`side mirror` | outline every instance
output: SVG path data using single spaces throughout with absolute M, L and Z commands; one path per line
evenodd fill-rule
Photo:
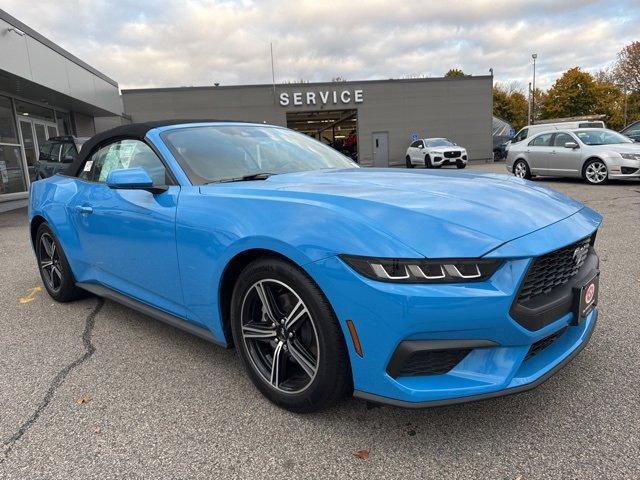
M 565 148 L 575 149 L 578 148 L 578 144 L 576 142 L 570 141 L 571 142 L 566 142 L 564 145 Z
M 153 182 L 147 171 L 139 167 L 128 169 L 119 169 L 109 172 L 106 182 L 107 186 L 112 189 L 141 190 L 145 190 L 154 194 L 161 193 L 167 190 L 168 187 L 164 186 L 153 186 Z

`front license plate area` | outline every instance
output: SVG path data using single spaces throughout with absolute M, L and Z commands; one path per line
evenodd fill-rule
M 576 299 L 575 304 L 573 325 L 576 325 L 583 321 L 595 307 L 598 301 L 599 285 L 599 274 L 597 274 L 593 277 L 581 287 L 574 289 L 576 293 Z

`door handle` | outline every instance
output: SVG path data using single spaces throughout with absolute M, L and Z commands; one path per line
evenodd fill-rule
M 93 211 L 92 207 L 83 205 L 81 206 L 79 205 L 74 208 L 80 213 L 87 214 L 91 214 Z

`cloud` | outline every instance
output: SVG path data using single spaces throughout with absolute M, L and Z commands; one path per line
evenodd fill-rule
M 490 0 L 410 2 L 364 1 L 259 0 L 254 1 L 188 0 L 127 0 L 116 2 L 104 0 L 66 0 L 26 3 L 22 0 L 4 0 L 3 9 L 117 81 L 122 88 L 225 84 L 271 83 L 269 44 L 273 41 L 277 82 L 297 80 L 326 81 L 338 75 L 351 80 L 397 78 L 413 75 L 441 76 L 453 66 L 471 74 L 486 74 L 493 67 L 497 81 L 526 85 L 531 76 L 531 53 L 538 52 L 537 85 L 546 88 L 565 70 L 574 66 L 597 69 L 611 63 L 620 49 L 633 40 L 640 14 L 632 2 L 543 0 L 535 2 L 520 0 Z

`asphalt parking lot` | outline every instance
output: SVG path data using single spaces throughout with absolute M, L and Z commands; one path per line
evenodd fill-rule
M 208 343 L 114 303 L 92 297 L 72 304 L 55 304 L 39 287 L 41 283 L 28 241 L 25 209 L 0 214 L 0 373 L 0 479 L 62 478 L 403 478 L 639 478 L 640 469 L 640 182 L 618 183 L 595 187 L 574 180 L 548 179 L 539 182 L 587 203 L 606 218 L 596 244 L 601 258 L 600 322 L 587 348 L 563 370 L 536 389 L 517 395 L 477 403 L 416 411 L 374 406 L 353 398 L 325 413 L 300 416 L 278 409 L 263 398 L 245 376 L 236 353 Z M 469 168 L 504 173 L 503 163 Z M 352 454 L 364 450 L 370 455 L 365 460 Z

